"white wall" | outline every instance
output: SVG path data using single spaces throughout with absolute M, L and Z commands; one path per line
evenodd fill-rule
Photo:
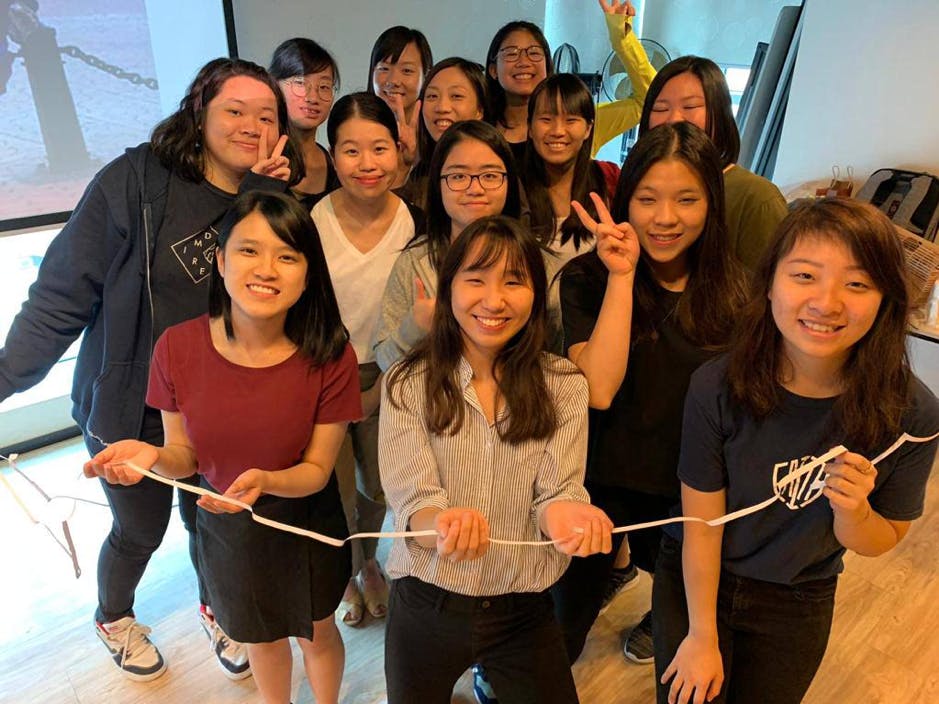
M 366 89 L 369 58 L 372 46 L 379 34 L 390 26 L 403 25 L 421 30 L 428 37 L 435 61 L 454 55 L 484 63 L 486 51 L 495 32 L 509 20 L 524 19 L 543 26 L 546 0 L 484 0 L 480 2 L 457 2 L 453 0 L 396 0 L 392 2 L 321 0 L 279 0 L 268 2 L 253 0 L 234 0 L 233 5 L 239 55 L 267 66 L 274 48 L 282 41 L 295 36 L 306 36 L 320 43 L 332 53 L 339 65 L 343 94 Z
M 899 0 L 887 4 L 873 0 L 807 0 L 801 41 L 773 180 L 785 191 L 798 182 L 830 178 L 831 166 L 854 166 L 856 188 L 877 168 L 894 166 L 939 173 L 939 3 L 934 0 Z

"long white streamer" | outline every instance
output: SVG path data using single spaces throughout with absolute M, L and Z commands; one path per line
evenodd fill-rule
M 251 513 L 253 520 L 263 525 L 311 539 L 339 548 L 349 540 L 368 538 L 411 538 L 437 536 L 435 530 L 356 533 L 344 539 L 339 539 L 266 518 L 255 513 L 252 506 L 231 497 L 222 495 L 200 487 L 178 482 L 142 468 L 130 462 L 124 462 L 123 465 L 153 480 L 190 492 L 232 504 Z M 847 451 L 844 446 L 837 446 L 791 473 L 776 484 L 773 496 L 760 503 L 708 520 L 692 516 L 682 516 L 613 528 L 613 533 L 626 533 L 642 529 L 680 523 L 695 522 L 713 526 L 723 525 L 765 509 L 778 501 L 786 502 L 780 491 L 790 484 L 798 481 Z M 928 437 L 916 437 L 904 433 L 888 448 L 872 461 L 872 465 L 876 465 L 895 451 L 906 442 L 923 443 L 939 437 L 938 433 Z M 558 540 L 532 541 L 519 541 L 490 538 L 490 543 L 498 545 L 545 546 L 555 544 Z M 803 495 L 817 486 L 816 482 L 805 482 L 797 494 Z M 796 506 L 790 503 L 790 508 L 801 508 Z M 802 504 L 807 505 L 811 500 Z

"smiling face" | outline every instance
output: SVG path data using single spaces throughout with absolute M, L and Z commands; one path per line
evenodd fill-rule
M 692 73 L 686 72 L 673 77 L 666 82 L 653 104 L 649 117 L 649 127 L 653 128 L 661 124 L 680 122 L 689 122 L 707 132 L 707 111 L 704 90 L 700 79 Z
M 849 358 L 852 347 L 868 333 L 875 321 L 883 296 L 865 270 L 861 267 L 848 247 L 838 240 L 826 235 L 808 236 L 798 239 L 790 252 L 778 262 L 769 296 L 773 318 L 781 335 L 785 357 L 791 363 L 798 382 L 805 372 L 820 368 L 839 370 Z
M 473 85 L 463 72 L 458 67 L 450 67 L 439 71 L 426 86 L 422 107 L 422 116 L 426 127 L 432 139 L 436 142 L 454 122 L 471 119 L 482 119 L 483 110 Z
M 543 53 L 543 48 L 532 34 L 524 30 L 515 30 L 507 35 L 500 46 L 495 63 L 489 67 L 489 74 L 497 80 L 508 95 L 527 99 L 538 84 L 547 77 L 547 65 L 545 56 L 534 62 L 525 51 L 521 51 L 514 61 L 506 60 L 505 51 L 513 49 L 522 50 L 532 49 Z
M 391 61 L 389 56 L 375 64 L 372 75 L 373 91 L 393 108 L 394 106 L 390 101 L 393 96 L 400 96 L 405 110 L 408 114 L 418 98 L 423 82 L 424 68 L 422 64 L 420 52 L 415 42 L 406 45 L 396 62 Z
M 202 130 L 204 150 L 204 175 L 209 182 L 226 191 L 235 192 L 244 176 L 258 160 L 258 150 L 262 132 L 266 132 L 268 153 L 272 150 L 279 136 L 276 99 L 270 87 L 262 82 L 247 76 L 234 76 L 225 81 L 218 92 L 209 102 L 205 109 Z
M 253 321 L 264 322 L 279 318 L 285 320 L 288 310 L 298 301 L 306 286 L 307 262 L 303 255 L 288 245 L 276 235 L 262 214 L 254 210 L 235 225 L 224 247 L 216 252 L 217 265 L 230 298 L 233 324 L 249 324 Z
M 507 178 L 503 178 L 502 183 L 499 187 L 489 190 L 483 187 L 481 178 L 472 178 L 467 189 L 462 191 L 453 191 L 442 178 L 438 186 L 441 190 L 441 199 L 445 210 L 451 220 L 453 238 L 469 224 L 482 217 L 501 214 L 506 202 L 508 191 Z M 462 174 L 466 176 L 478 176 L 482 174 L 500 173 L 504 175 L 506 171 L 505 163 L 487 144 L 474 139 L 462 139 L 453 146 L 446 158 L 441 169 L 441 178 L 453 174 Z
M 299 131 L 315 131 L 327 118 L 333 101 L 335 80 L 331 66 L 322 71 L 284 79 L 280 83 L 287 106 L 290 125 Z
M 546 93 L 542 93 L 539 97 L 529 128 L 529 136 L 536 153 L 548 164 L 562 168 L 572 168 L 585 141 L 590 137 L 592 126 L 584 117 L 565 112 L 559 96 L 556 105 L 550 107 Z
M 648 259 L 654 274 L 660 283 L 673 290 L 683 290 L 688 276 L 687 254 L 689 249 L 702 233 L 708 214 L 707 192 L 701 179 L 685 162 L 675 159 L 666 159 L 653 164 L 640 181 L 629 202 L 629 222 L 636 232 L 642 249 Z
M 384 196 L 391 187 L 397 174 L 398 162 L 398 149 L 388 128 L 380 123 L 358 117 L 350 117 L 338 127 L 333 154 L 335 169 L 344 190 L 352 199 L 370 199 Z
M 511 267 L 505 252 L 493 263 L 486 268 L 472 266 L 480 257 L 485 243 L 478 239 L 469 249 L 463 263 L 452 282 L 451 301 L 453 315 L 461 330 L 464 346 L 464 354 L 475 370 L 478 364 L 490 367 L 494 358 L 517 333 L 522 330 L 530 318 L 535 295 L 527 272 Z

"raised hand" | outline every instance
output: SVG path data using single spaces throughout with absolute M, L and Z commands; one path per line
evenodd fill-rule
M 281 135 L 272 148 L 269 143 L 269 136 L 270 132 L 268 126 L 264 125 L 261 130 L 258 146 L 257 163 L 251 168 L 252 172 L 285 181 L 289 180 L 291 173 L 289 161 L 282 153 L 287 143 L 287 135 Z
M 415 299 L 412 309 L 412 315 L 417 326 L 426 333 L 430 331 L 432 323 L 436 302 L 435 297 L 429 296 L 422 281 L 419 277 L 415 277 L 414 284 Z
M 388 103 L 394 113 L 398 127 L 400 148 L 403 161 L 408 167 L 417 159 L 417 135 L 421 117 L 421 100 L 416 101 L 413 108 L 411 119 L 407 119 L 406 112 L 402 96 L 397 94 L 389 96 Z
M 489 548 L 489 528 L 487 519 L 477 509 L 456 507 L 440 511 L 435 518 L 435 528 L 438 534 L 436 545 L 437 553 L 451 562 L 458 562 L 476 559 L 483 556 Z
M 621 3 L 616 0 L 599 0 L 599 4 L 605 14 L 613 14 L 624 15 L 628 17 L 633 17 L 636 15 L 636 11 L 630 0 L 623 0 Z
M 823 494 L 828 498 L 833 511 L 849 516 L 855 513 L 860 520 L 866 518 L 869 511 L 868 496 L 873 490 L 878 471 L 869 460 L 857 453 L 845 452 L 826 466 L 827 474 Z
M 111 484 L 130 485 L 138 483 L 144 478 L 142 474 L 130 468 L 126 463 L 131 463 L 143 469 L 150 470 L 157 461 L 159 456 L 157 448 L 141 441 L 135 440 L 123 440 L 110 445 L 97 454 L 83 465 L 83 473 L 88 478 L 101 477 Z
M 248 469 L 236 478 L 225 492 L 223 496 L 230 497 L 248 505 L 253 505 L 263 493 L 267 472 L 259 469 Z M 201 496 L 196 503 L 202 508 L 213 513 L 235 513 L 245 510 L 240 506 L 208 496 Z
M 590 504 L 566 500 L 557 500 L 547 504 L 542 513 L 542 531 L 550 538 L 557 541 L 554 546 L 558 551 L 568 555 L 584 557 L 600 552 L 609 553 L 612 549 L 611 532 L 614 526 L 612 522 L 602 510 Z
M 572 201 L 571 205 L 584 227 L 595 235 L 597 242 L 597 253 L 611 275 L 634 275 L 640 254 L 640 247 L 638 237 L 629 223 L 615 223 L 605 203 L 594 191 L 590 195 L 598 214 L 599 222 L 595 221 L 578 201 Z
M 680 644 L 675 656 L 661 677 L 661 684 L 667 684 L 671 679 L 671 684 L 668 694 L 668 704 L 703 704 L 710 701 L 719 694 L 724 679 L 723 666 L 717 639 L 707 640 L 689 634 Z

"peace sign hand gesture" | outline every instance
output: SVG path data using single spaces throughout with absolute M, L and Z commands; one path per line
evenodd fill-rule
M 597 254 L 612 276 L 634 276 L 640 253 L 640 247 L 638 237 L 629 223 L 616 224 L 604 202 L 594 191 L 589 194 L 598 212 L 599 222 L 595 221 L 578 201 L 572 201 L 571 205 L 584 227 L 594 234 L 597 240 Z
M 622 2 L 618 2 L 617 0 L 599 0 L 600 5 L 605 14 L 615 14 L 624 15 L 628 17 L 633 17 L 636 15 L 636 11 L 630 0 L 622 0 Z
M 289 180 L 291 173 L 289 161 L 282 153 L 287 142 L 287 135 L 281 135 L 272 149 L 269 145 L 269 129 L 265 124 L 261 129 L 258 145 L 257 163 L 251 168 L 251 172 L 285 181 Z
M 417 159 L 417 133 L 421 116 L 421 108 L 422 102 L 419 100 L 415 102 L 410 121 L 407 119 L 402 95 L 394 94 L 389 97 L 388 102 L 395 116 L 397 122 L 399 135 L 399 143 L 402 156 L 405 165 L 410 166 Z

